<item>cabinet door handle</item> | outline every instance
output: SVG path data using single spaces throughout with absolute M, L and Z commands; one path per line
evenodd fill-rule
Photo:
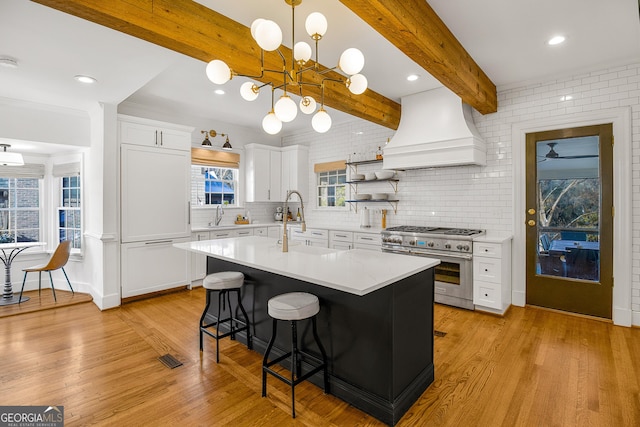
M 188 210 L 188 225 L 192 224 L 191 223 L 191 202 L 187 202 Z
M 155 145 L 158 145 L 158 132 L 156 129 L 155 134 Z
M 145 242 L 145 245 L 150 245 L 163 244 L 172 243 L 172 240 L 162 240 L 164 241 L 159 241 Z
M 361 237 L 361 240 L 367 240 L 372 241 L 373 239 L 374 238 L 366 237 Z
M 347 236 L 343 234 L 335 234 L 336 237 L 339 237 L 346 238 Z
M 160 131 L 160 144 L 162 147 L 163 143 L 163 131 Z

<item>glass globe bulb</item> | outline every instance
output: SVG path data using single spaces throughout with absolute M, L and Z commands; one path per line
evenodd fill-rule
M 344 51 L 340 57 L 338 65 L 341 70 L 345 73 L 349 75 L 357 74 L 361 71 L 364 66 L 365 61 L 364 56 L 361 51 L 355 48 L 349 48 Z
M 251 30 L 251 34 L 254 40 L 257 42 L 256 30 L 259 25 L 263 22 L 265 21 L 265 20 L 261 18 L 256 18 L 252 23 L 250 28 Z
M 273 111 L 271 111 L 264 117 L 262 122 L 262 126 L 265 132 L 272 135 L 279 133 L 282 128 L 282 122 L 278 119 Z
M 255 30 L 257 43 L 264 51 L 274 51 L 282 44 L 282 32 L 278 24 L 270 20 L 265 20 L 257 25 Z
M 327 21 L 324 15 L 318 12 L 312 12 L 306 19 L 305 24 L 305 28 L 307 32 L 314 40 L 319 39 L 326 33 L 328 25 Z
M 216 84 L 223 84 L 231 79 L 231 71 L 228 65 L 224 62 L 220 60 L 211 60 L 206 67 L 206 74 L 210 81 Z
M 307 62 L 311 58 L 312 50 L 310 46 L 305 42 L 297 42 L 294 46 L 294 58 L 299 64 L 303 64 Z
M 253 101 L 258 97 L 259 93 L 259 88 L 252 82 L 246 82 L 241 85 L 240 89 L 240 93 L 243 99 L 247 101 Z
M 275 114 L 277 118 L 283 122 L 290 122 L 296 118 L 297 114 L 297 108 L 296 104 L 288 95 L 284 94 L 276 103 L 274 107 Z
M 361 74 L 354 74 L 347 80 L 346 84 L 350 92 L 356 95 L 362 94 L 366 90 L 368 86 L 368 82 L 365 76 Z
M 308 96 L 303 96 L 305 97 L 302 97 L 299 104 L 300 108 L 300 111 L 305 114 L 311 114 L 315 112 L 316 106 L 316 102 L 312 97 Z
M 330 128 L 332 123 L 330 117 L 326 111 L 322 108 L 312 117 L 312 126 L 315 131 L 319 133 L 323 133 L 327 132 Z

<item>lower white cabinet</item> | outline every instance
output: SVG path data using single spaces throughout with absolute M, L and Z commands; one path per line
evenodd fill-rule
M 381 249 L 382 242 L 380 233 L 373 233 L 356 232 L 354 235 L 354 248 L 361 249 L 380 251 Z
M 288 238 L 293 241 L 301 241 L 304 245 L 310 246 L 329 247 L 329 243 L 328 230 L 324 229 L 316 229 L 308 228 L 303 233 L 300 227 L 293 227 L 289 229 L 289 234 Z
M 329 234 L 329 245 L 331 249 L 348 250 L 353 249 L 353 232 L 345 231 L 341 231 L 331 230 Z
M 202 255 L 194 252 L 189 252 L 191 259 L 191 275 L 190 279 L 192 282 L 197 280 L 201 280 L 205 278 L 206 272 L 206 255 Z M 192 234 L 191 241 L 198 241 L 209 240 L 210 232 L 197 232 Z
M 502 314 L 507 310 L 511 303 L 511 239 L 506 239 L 500 242 L 473 241 L 473 280 L 474 296 L 473 301 L 477 309 Z
M 174 247 L 174 243 L 188 242 L 190 238 L 182 238 L 143 242 L 127 243 L 121 245 L 121 288 L 122 298 L 126 298 L 188 285 L 188 252 Z

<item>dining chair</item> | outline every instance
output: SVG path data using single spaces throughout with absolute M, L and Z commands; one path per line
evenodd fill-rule
M 71 240 L 65 240 L 60 242 L 54 253 L 52 255 L 47 264 L 32 267 L 23 269 L 25 273 L 22 286 L 20 293 L 19 301 L 22 301 L 22 296 L 28 272 L 39 272 L 39 297 L 41 292 L 41 276 L 42 272 L 48 272 L 49 274 L 54 300 L 57 302 L 51 271 L 61 269 L 70 287 L 72 294 L 74 294 L 74 291 L 64 268 L 69 258 L 71 250 Z

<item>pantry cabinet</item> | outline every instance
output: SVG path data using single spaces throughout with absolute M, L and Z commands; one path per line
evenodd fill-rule
M 180 250 L 173 248 L 173 243 L 188 241 L 190 234 L 190 172 L 191 156 L 190 149 L 192 128 L 119 114 L 118 121 L 120 152 L 120 244 L 121 267 L 120 274 L 121 296 L 125 298 L 187 285 L 189 281 L 189 257 Z

